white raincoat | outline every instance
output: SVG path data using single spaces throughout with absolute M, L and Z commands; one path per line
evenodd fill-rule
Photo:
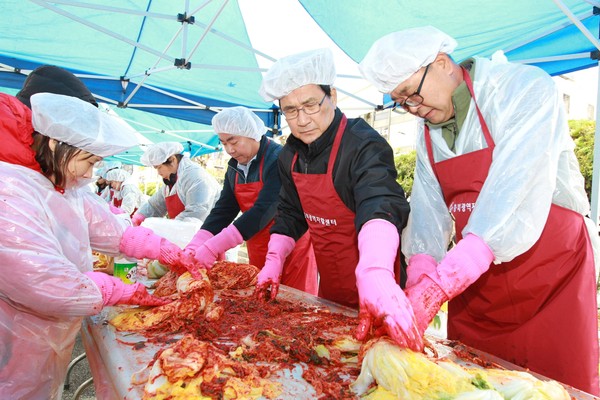
M 108 203 L 111 199 L 111 190 L 110 186 L 107 185 L 102 191 L 101 193 L 100 191 L 99 197 Z
M 3 275 L 0 281 L 0 399 L 59 399 L 76 336 L 83 317 L 98 313 L 102 308 L 102 296 L 96 285 L 83 272 L 92 270 L 92 248 L 110 255 L 118 255 L 120 239 L 129 222 L 114 216 L 99 196 L 87 190 L 68 190 L 63 194 L 59 193 L 48 179 L 38 172 L 22 166 L 0 162 L 0 263 Z
M 120 209 L 125 212 L 125 214 L 130 215 L 144 204 L 147 200 L 147 196 L 143 194 L 137 185 L 136 180 L 132 177 L 130 173 L 122 169 L 115 169 L 108 172 L 106 176 L 107 181 L 112 181 L 121 182 L 120 190 L 113 190 L 113 199 L 120 201 Z
M 157 190 L 155 194 L 151 196 L 147 203 L 141 207 L 138 212 L 142 214 L 146 217 L 164 217 L 167 213 L 165 197 L 176 194 L 186 208 L 174 219 L 179 220 L 183 220 L 187 218 L 193 218 L 204 221 L 218 199 L 221 187 L 217 181 L 205 170 L 200 166 L 192 161 L 189 157 L 184 155 L 179 164 L 177 172 L 177 181 L 171 190 L 165 185 Z
M 141 207 L 147 200 L 147 196 L 145 196 L 137 186 L 137 184 L 130 177 L 128 180 L 122 183 L 121 190 L 115 192 L 115 198 L 122 199 L 121 207 L 119 208 L 127 214 L 130 215 L 137 209 Z
M 476 98 L 495 143 L 492 165 L 468 222 L 461 235 L 472 233 L 483 239 L 490 247 L 496 257 L 495 262 L 507 262 L 530 249 L 540 236 L 547 219 L 551 203 L 573 210 L 585 216 L 590 209 L 577 159 L 573 152 L 574 144 L 569 132 L 566 116 L 561 105 L 562 99 L 552 79 L 540 69 L 506 62 L 501 54 L 491 60 L 476 58 L 475 78 L 473 83 Z M 422 119 L 417 141 L 417 162 L 411 198 L 411 213 L 402 237 L 402 250 L 407 257 L 421 253 L 428 254 L 440 261 L 446 253 L 453 230 L 453 223 L 427 154 Z M 440 129 L 431 129 L 433 153 L 436 162 L 484 148 L 485 141 L 473 102 L 456 141 L 456 154 L 449 150 Z M 598 255 L 599 239 L 590 219 L 586 218 L 595 255 Z

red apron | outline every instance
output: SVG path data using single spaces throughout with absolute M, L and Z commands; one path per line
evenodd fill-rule
M 121 208 L 123 200 L 122 198 L 120 199 L 113 198 L 112 202 L 114 207 Z M 130 217 L 134 217 L 133 216 L 138 209 L 137 206 L 130 215 Z
M 297 242 L 292 252 L 285 261 L 281 282 L 283 284 L 311 294 L 316 296 L 318 287 L 316 262 L 309 234 L 307 231 Z M 263 177 L 264 155 L 260 162 L 259 181 L 242 184 L 239 183 L 237 173 L 234 188 L 234 194 L 242 212 L 249 210 L 255 203 L 263 186 L 262 175 Z M 272 219 L 265 227 L 246 242 L 250 264 L 260 267 L 264 266 L 270 237 L 269 229 L 274 224 Z M 267 146 L 271 143 L 267 141 Z
M 463 293 L 449 302 L 448 338 L 458 340 L 470 346 L 493 354 L 501 358 L 594 395 L 599 395 L 598 365 L 599 361 L 596 290 L 593 252 L 583 216 L 571 210 L 552 204 L 544 230 L 532 248 L 509 262 L 494 265 Z M 425 140 L 429 158 L 444 195 L 445 201 L 455 220 L 457 241 L 459 240 L 487 176 L 493 157 L 494 142 L 478 107 L 478 115 L 488 147 L 480 150 L 435 163 L 428 126 L 425 127 Z M 463 75 L 474 101 L 475 97 L 469 75 L 464 69 Z
M 167 213 L 170 219 L 173 219 L 183 211 L 185 210 L 185 205 L 181 201 L 179 197 L 177 191 L 173 194 L 165 197 L 165 202 L 167 210 Z M 170 190 L 167 185 L 164 190 Z
M 355 229 L 355 213 L 349 209 L 340 198 L 335 189 L 332 175 L 340 144 L 348 120 L 343 116 L 336 134 L 325 174 L 303 174 L 294 172 L 294 166 L 299 156 L 296 152 L 291 164 L 292 177 L 298 193 L 313 243 L 320 278 L 319 297 L 327 299 L 357 309 L 359 304 L 358 291 L 356 285 L 355 270 L 359 260 L 357 233 Z M 398 279 L 400 265 L 398 257 L 396 268 L 396 276 Z

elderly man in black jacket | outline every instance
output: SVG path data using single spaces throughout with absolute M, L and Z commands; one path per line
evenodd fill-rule
M 403 344 L 406 337 L 419 339 L 413 320 L 405 318 L 404 309 L 412 310 L 399 284 L 401 271 L 399 243 L 400 233 L 407 223 L 409 208 L 403 189 L 397 182 L 392 150 L 387 141 L 362 119 L 349 119 L 336 107 L 337 93 L 333 85 L 335 70 L 332 53 L 327 49 L 319 49 L 282 58 L 273 65 L 265 75 L 260 92 L 265 101 L 277 100 L 292 133 L 279 157 L 279 169 L 282 181 L 279 207 L 272 233 L 265 265 L 258 277 L 257 294 L 260 298 L 276 296 L 282 260 L 298 238 L 308 230 L 313 242 L 320 279 L 319 296 L 352 307 L 359 307 L 360 320 L 356 335 L 358 339 L 365 339 L 372 328 L 385 332 Z

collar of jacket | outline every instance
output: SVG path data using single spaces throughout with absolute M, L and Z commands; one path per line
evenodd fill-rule
M 339 108 L 336 108 L 333 121 L 321 136 L 308 145 L 303 142 L 292 135 L 288 136 L 287 142 L 293 150 L 297 152 L 306 159 L 309 160 L 319 154 L 332 144 L 343 114 Z

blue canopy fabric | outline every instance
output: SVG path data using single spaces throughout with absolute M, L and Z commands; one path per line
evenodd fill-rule
M 209 126 L 213 115 L 224 107 L 242 105 L 252 109 L 271 127 L 274 122 L 273 104 L 264 102 L 257 93 L 262 77 L 237 1 L 174 0 L 170 1 L 136 0 L 108 2 L 104 0 L 65 1 L 24 0 L 3 0 L 0 26 L 0 91 L 13 92 L 21 87 L 28 73 L 37 67 L 46 64 L 60 66 L 76 74 L 88 86 L 99 102 L 108 103 L 121 116 L 147 124 L 153 116 L 160 115 L 166 117 L 160 121 L 161 131 L 172 130 L 203 132 L 192 137 L 182 135 L 192 143 L 192 153 L 200 154 L 216 150 L 218 139 Z M 154 134 L 152 140 L 172 140 L 173 136 Z M 136 113 L 130 110 L 146 111 Z
M 131 165 L 141 165 L 140 158 L 148 144 L 169 141 L 179 142 L 184 146 L 184 151 L 190 153 L 191 158 L 221 150 L 219 139 L 210 125 L 197 124 L 180 119 L 167 117 L 157 114 L 131 109 L 117 109 L 109 106 L 110 112 L 116 113 L 139 133 L 141 145 L 112 157 L 106 158 L 110 160 L 118 160 Z M 100 107 L 107 107 L 106 104 L 101 103 Z
M 448 1 L 430 0 L 411 1 L 391 0 L 339 0 L 335 1 L 300 0 L 301 4 L 320 26 L 347 55 L 357 62 L 361 61 L 374 41 L 387 34 L 402 29 L 426 25 L 435 26 L 455 38 L 459 44 L 452 56 L 458 61 L 473 56 L 491 56 L 496 50 L 503 50 L 510 61 L 526 62 L 540 67 L 552 75 L 566 73 L 598 65 L 598 61 L 590 58 L 590 53 L 598 49 L 578 28 L 568 14 L 572 14 L 597 40 L 600 17 L 594 14 L 593 1 L 573 0 L 494 0 L 489 1 L 473 0 Z

